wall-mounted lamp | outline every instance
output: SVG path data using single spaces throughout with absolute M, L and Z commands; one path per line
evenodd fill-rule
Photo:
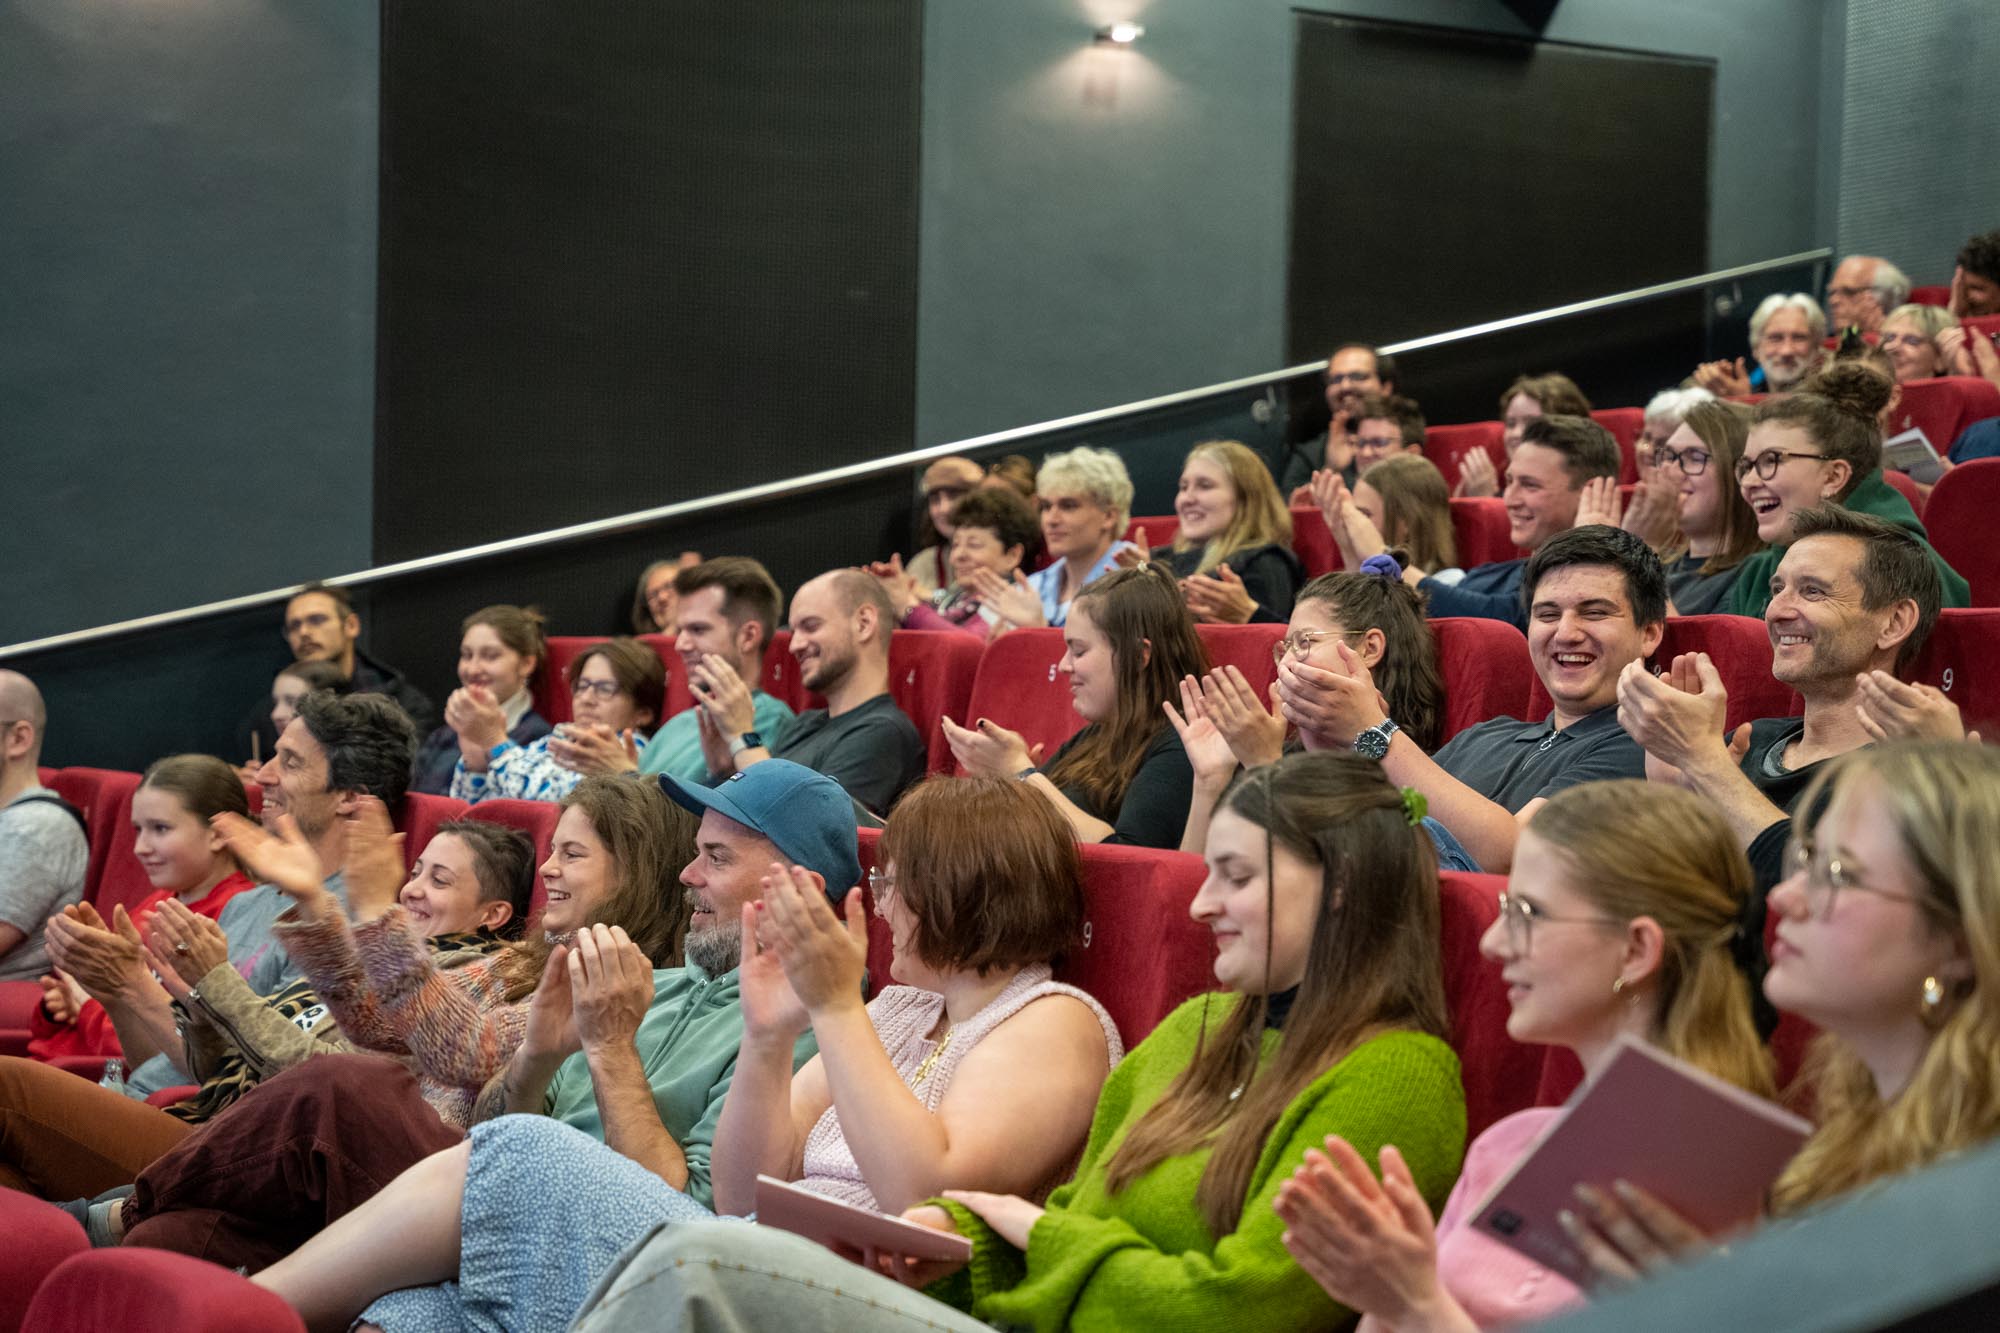
M 1124 47 L 1128 47 L 1145 34 L 1145 29 L 1142 25 L 1129 21 L 1118 21 L 1103 26 L 1095 30 L 1095 39 L 1098 44 Z

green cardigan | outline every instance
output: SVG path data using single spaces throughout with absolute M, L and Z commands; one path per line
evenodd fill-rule
M 1307 1086 L 1280 1117 L 1255 1167 L 1237 1228 L 1217 1242 L 1194 1206 L 1197 1185 L 1210 1156 L 1208 1147 L 1163 1161 L 1114 1196 L 1106 1184 L 1106 1164 L 1129 1131 L 1193 1057 L 1204 1022 L 1219 1023 L 1235 997 L 1211 994 L 1183 1004 L 1117 1066 L 1104 1087 L 1075 1179 L 1056 1190 L 1031 1233 L 1025 1257 L 959 1205 L 946 1205 L 975 1248 L 971 1265 L 931 1293 L 995 1325 L 1051 1330 L 1146 1329 L 1148 1333 L 1252 1326 L 1265 1330 L 1325 1328 L 1348 1317 L 1290 1257 L 1279 1240 L 1285 1228 L 1271 1206 L 1277 1187 L 1329 1133 L 1340 1133 L 1369 1161 L 1386 1142 L 1398 1146 L 1434 1211 L 1447 1195 L 1460 1167 L 1467 1129 L 1458 1060 L 1446 1043 L 1427 1035 L 1399 1031 L 1371 1039 Z M 1265 1062 L 1278 1046 L 1278 1032 L 1265 1033 Z
M 1946 563 L 1928 543 L 1927 532 L 1906 499 L 1884 481 L 1879 468 L 1863 480 L 1841 505 L 1849 510 L 1874 516 L 1912 533 L 1925 543 L 1925 548 L 1941 579 L 1941 604 L 1945 607 L 1969 607 L 1969 583 Z M 1742 563 L 1726 609 L 1731 613 L 1762 618 L 1770 599 L 1770 581 L 1786 548 L 1782 543 L 1757 552 Z

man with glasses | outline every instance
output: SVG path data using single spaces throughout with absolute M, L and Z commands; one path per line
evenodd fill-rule
M 0 980 L 35 980 L 50 969 L 42 931 L 46 919 L 82 898 L 88 855 L 83 816 L 38 781 L 38 765 L 46 723 L 45 703 L 33 681 L 19 673 L 0 669 Z
M 1865 333 L 1878 333 L 1888 313 L 1907 301 L 1911 285 L 1907 276 L 1895 265 L 1880 257 L 1855 255 L 1843 260 L 1835 269 L 1828 285 L 1826 309 L 1832 329 L 1837 332 L 1853 328 Z
M 1830 505 L 1802 511 L 1793 517 L 1793 539 L 1771 579 L 1772 597 L 1763 615 L 1773 652 L 1773 676 L 1797 690 L 1805 704 L 1802 716 L 1759 719 L 1724 735 L 1727 689 L 1706 654 L 1683 654 L 1662 678 L 1629 667 L 1618 684 L 1618 720 L 1647 753 L 1649 777 L 1678 782 L 1715 801 L 1750 854 L 1762 882 L 1775 882 L 1792 809 L 1823 762 L 1883 738 L 1963 736 L 1955 707 L 1934 689 L 1901 682 L 1937 622 L 1942 585 L 1923 543 L 1906 531 L 1875 517 Z
M 1358 420 L 1357 413 L 1364 396 L 1394 394 L 1397 382 L 1397 368 L 1393 357 L 1366 343 L 1353 342 L 1340 345 L 1330 356 L 1324 376 L 1325 399 L 1332 416 L 1325 437 L 1294 444 L 1279 486 L 1294 506 L 1312 507 L 1309 484 L 1313 471 L 1326 469 L 1338 472 L 1350 488 L 1359 477 L 1353 437 Z
M 1306 749 L 1348 748 L 1380 760 L 1390 782 L 1423 792 L 1434 815 L 1486 871 L 1508 869 L 1519 830 L 1551 795 L 1586 781 L 1644 776 L 1644 753 L 1618 725 L 1616 695 L 1620 672 L 1650 656 L 1661 640 L 1667 600 L 1665 576 L 1658 557 L 1636 536 L 1600 524 L 1561 532 L 1527 560 L 1523 583 L 1531 662 L 1554 706 L 1548 719 L 1536 723 L 1501 717 L 1470 727 L 1428 756 L 1386 713 L 1369 670 L 1351 650 L 1339 652 L 1344 674 L 1286 659 L 1278 671 L 1281 712 L 1297 726 Z
M 1382 461 L 1401 453 L 1423 454 L 1427 423 L 1416 401 L 1394 394 L 1369 394 L 1362 397 L 1355 409 L 1355 425 L 1352 439 L 1355 471 L 1358 476 Z
M 1754 368 L 1747 368 L 1743 357 L 1698 365 L 1693 376 L 1696 385 L 1720 396 L 1791 392 L 1820 359 L 1827 330 L 1827 316 L 1815 300 L 1805 293 L 1774 293 L 1761 302 L 1751 316 L 1749 328 Z
M 409 715 L 420 736 L 428 735 L 441 721 L 434 703 L 399 671 L 374 659 L 359 647 L 363 625 L 345 589 L 314 582 L 295 594 L 286 604 L 281 631 L 294 661 L 324 660 L 338 669 L 346 682 L 346 692 L 382 694 L 393 700 Z M 271 706 L 268 697 L 257 704 L 239 726 L 241 752 L 253 753 L 260 760 L 274 752 L 277 735 L 270 718 Z

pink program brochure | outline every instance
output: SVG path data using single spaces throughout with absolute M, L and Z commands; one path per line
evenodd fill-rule
M 1644 1189 L 1710 1236 L 1725 1234 L 1759 1217 L 1768 1189 L 1811 1132 L 1809 1122 L 1641 1042 L 1622 1038 L 1599 1074 L 1581 1089 L 1568 1109 L 1474 1208 L 1469 1224 L 1582 1287 L 1592 1275 L 1556 1219 L 1560 1209 L 1581 1214 L 1574 1187 L 1586 1183 L 1606 1190 L 1620 1178 Z
M 920 1259 L 969 1261 L 971 1253 L 971 1241 L 957 1234 L 943 1232 L 876 1211 L 861 1208 L 762 1174 L 757 1176 L 756 1219 L 759 1224 L 779 1227 L 832 1248 L 885 1251 Z

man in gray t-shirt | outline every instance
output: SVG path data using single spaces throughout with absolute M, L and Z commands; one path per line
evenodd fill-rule
M 80 814 L 39 783 L 37 773 L 46 721 L 45 703 L 31 680 L 16 672 L 0 670 L 0 980 L 34 980 L 50 969 L 42 931 L 48 917 L 82 898 L 89 847 Z

